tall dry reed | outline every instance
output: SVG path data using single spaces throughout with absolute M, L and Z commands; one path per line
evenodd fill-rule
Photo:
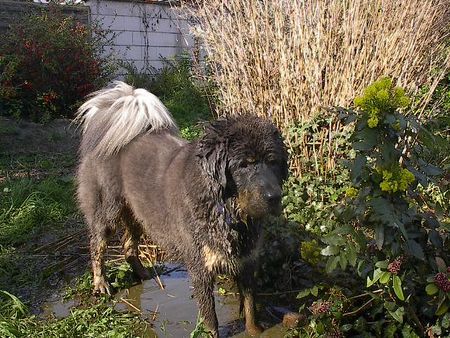
M 382 76 L 389 76 L 396 79 L 396 83 L 413 93 L 422 85 L 428 85 L 432 91 L 450 65 L 449 57 L 445 50 L 450 30 L 450 0 L 247 0 L 196 0 L 191 8 L 191 13 L 197 20 L 194 30 L 200 39 L 207 53 L 211 72 L 211 78 L 218 88 L 219 114 L 239 114 L 244 112 L 271 117 L 283 130 L 295 123 L 306 123 L 319 112 L 322 106 L 348 106 L 364 87 Z M 318 149 L 312 149 L 305 139 L 304 154 L 295 154 L 293 168 L 301 172 L 298 161 L 299 156 L 318 157 Z M 330 149 L 331 133 L 341 127 L 335 123 L 323 134 L 322 147 Z M 333 154 L 322 152 L 328 167 L 333 166 Z M 420 104 L 424 107 L 427 97 Z

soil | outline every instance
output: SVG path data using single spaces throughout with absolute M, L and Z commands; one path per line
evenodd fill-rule
M 71 124 L 69 119 L 56 119 L 46 124 L 42 124 L 21 120 L 16 120 L 0 116 L 0 150 L 3 155 L 13 155 L 46 154 L 53 155 L 56 153 L 64 153 L 72 156 L 76 156 L 79 140 L 79 134 L 75 126 Z

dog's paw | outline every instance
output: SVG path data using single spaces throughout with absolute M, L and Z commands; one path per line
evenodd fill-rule
M 259 336 L 264 330 L 262 327 L 256 324 L 252 324 L 254 325 L 246 325 L 246 331 L 249 335 L 253 337 L 254 336 Z
M 143 267 L 141 267 L 133 270 L 135 273 L 140 279 L 142 281 L 151 279 L 152 276 L 151 275 L 149 271 Z
M 99 278 L 94 278 L 94 283 L 93 281 L 94 287 L 93 294 L 95 295 L 104 294 L 111 295 L 109 283 L 106 281 L 104 277 L 97 277 Z

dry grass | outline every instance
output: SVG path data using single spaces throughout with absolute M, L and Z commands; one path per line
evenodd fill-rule
M 369 84 L 382 76 L 394 77 L 397 83 L 413 93 L 422 85 L 427 84 L 432 90 L 449 66 L 450 60 L 445 50 L 445 43 L 448 39 L 450 19 L 450 0 L 425 1 L 421 0 L 287 0 L 267 1 L 213 0 L 203 1 L 197 0 L 191 13 L 199 21 L 194 30 L 201 39 L 208 55 L 212 79 L 218 87 L 219 115 L 248 112 L 262 116 L 270 116 L 283 130 L 294 123 L 304 124 L 319 112 L 321 106 L 347 106 Z M 331 148 L 325 143 L 332 142 L 328 131 L 323 134 L 322 147 Z M 306 156 L 313 156 L 314 151 L 305 146 Z M 340 129 L 339 124 L 333 124 L 332 129 Z M 426 98 L 420 103 L 419 108 L 426 102 Z

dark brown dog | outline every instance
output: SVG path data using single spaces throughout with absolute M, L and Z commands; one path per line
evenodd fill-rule
M 142 280 L 149 276 L 138 258 L 138 243 L 142 232 L 185 263 L 190 274 L 201 316 L 214 336 L 218 336 L 218 323 L 214 306 L 213 286 L 216 273 L 227 273 L 235 278 L 239 287 L 245 314 L 247 331 L 252 335 L 261 332 L 254 315 L 253 281 L 256 264 L 255 246 L 261 237 L 261 219 L 269 214 L 279 214 L 281 207 L 281 185 L 287 174 L 287 155 L 280 133 L 273 124 L 256 117 L 248 116 L 217 120 L 206 127 L 204 134 L 199 140 L 189 143 L 178 136 L 177 128 L 170 114 L 156 97 L 143 89 L 135 89 L 122 82 L 116 82 L 114 87 L 95 92 L 80 108 L 77 121 L 82 123 L 83 135 L 80 150 L 80 163 L 77 175 L 79 203 L 90 229 L 94 292 L 109 293 L 109 287 L 105 277 L 104 256 L 108 237 L 120 223 L 125 227 L 124 256 Z

